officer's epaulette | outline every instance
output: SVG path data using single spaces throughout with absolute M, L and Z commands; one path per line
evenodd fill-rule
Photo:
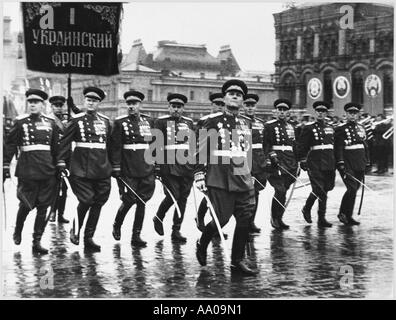
M 20 115 L 19 115 L 14 119 L 19 120 L 29 117 L 29 114 L 22 114 Z
M 72 115 L 72 118 L 79 118 L 85 116 L 85 113 L 83 112 L 82 112 Z
M 158 119 L 165 119 L 170 117 L 170 115 L 165 115 L 158 117 Z
M 217 113 L 212 113 L 204 116 L 199 119 L 201 120 L 205 120 L 211 118 L 213 118 L 219 116 L 223 114 L 222 112 L 215 112 Z
M 312 122 L 308 122 L 304 125 L 306 126 L 311 125 L 315 123 L 315 121 L 310 121 Z
M 125 118 L 129 117 L 127 116 L 129 115 L 121 115 L 117 117 L 116 116 L 115 120 L 119 120 Z
M 339 128 L 347 124 L 348 123 L 341 123 L 336 126 L 338 128 Z
M 249 121 L 252 121 L 252 119 L 247 116 L 243 114 L 239 115 L 240 117 Z
M 185 116 L 182 116 L 183 119 L 193 122 L 193 119 L 190 118 Z
M 105 115 L 101 113 L 97 112 L 97 114 L 101 117 L 106 118 L 104 119 L 110 120 L 110 118 Z
M 273 123 L 277 121 L 277 119 L 273 119 L 271 120 L 270 120 L 266 122 L 265 123 L 265 124 L 269 124 Z

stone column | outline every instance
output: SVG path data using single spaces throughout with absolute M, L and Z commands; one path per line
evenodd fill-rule
M 280 39 L 278 38 L 275 39 L 276 43 L 275 45 L 276 51 L 275 61 L 279 61 L 280 59 Z
M 302 37 L 303 36 L 299 35 L 297 37 L 297 44 L 296 59 L 301 59 L 302 55 Z
M 313 57 L 316 58 L 319 56 L 319 33 L 315 33 L 314 36 L 314 40 L 313 53 Z
M 375 38 L 371 38 L 373 39 L 370 39 L 369 46 L 369 51 L 370 53 L 374 53 L 375 51 Z
M 346 44 L 345 31 L 344 29 L 340 29 L 339 32 L 338 51 L 338 55 L 345 55 L 346 53 Z

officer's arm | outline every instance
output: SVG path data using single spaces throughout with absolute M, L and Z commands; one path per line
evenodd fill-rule
M 211 147 L 214 148 L 218 146 L 211 146 L 210 143 L 212 141 L 217 143 L 217 130 L 213 127 L 212 120 L 209 118 L 203 121 L 202 128 L 201 132 L 197 134 L 197 144 L 195 158 L 195 163 L 192 167 L 193 173 L 197 176 L 205 174 L 207 170 L 207 165 L 210 158 L 211 152 Z M 204 159 L 202 155 L 207 155 Z
M 271 160 L 270 159 L 271 154 L 275 154 L 276 156 L 276 152 L 272 150 L 273 145 L 271 137 L 271 129 L 269 125 L 265 125 L 264 127 L 263 134 L 263 149 L 265 158 L 267 162 Z
M 60 130 L 58 126 L 54 121 L 52 124 L 52 129 L 51 146 L 51 152 L 53 159 L 56 165 L 56 158 L 59 152 L 59 132 Z
M 21 132 L 22 128 L 20 126 L 19 121 L 15 120 L 13 125 L 8 134 L 5 141 L 3 157 L 3 168 L 5 169 L 9 169 L 12 159 L 17 152 L 17 148 L 21 139 Z
M 365 137 L 363 141 L 364 149 L 365 147 L 365 152 L 366 164 L 369 165 L 370 165 L 370 154 L 368 144 L 367 136 L 367 132 L 363 126 L 363 130 L 365 131 Z
M 66 158 L 68 157 L 71 146 L 72 141 L 74 140 L 76 129 L 78 130 L 78 128 L 77 121 L 71 120 L 65 130 L 64 134 L 60 140 L 59 145 L 59 151 L 57 157 L 57 164 L 55 164 L 59 167 L 65 167 L 66 165 Z
M 343 129 L 341 128 L 335 128 L 334 139 L 334 152 L 336 163 L 344 163 L 344 148 Z
M 310 130 L 306 127 L 302 128 L 302 129 L 297 142 L 297 160 L 300 161 L 305 161 L 311 145 L 311 130 Z
M 122 131 L 121 122 L 119 121 L 115 121 L 112 130 L 110 137 L 109 149 L 109 159 L 113 169 L 113 171 L 120 171 L 121 169 L 121 164 L 122 142 Z

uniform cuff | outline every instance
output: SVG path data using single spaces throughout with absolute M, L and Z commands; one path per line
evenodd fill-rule
M 56 166 L 59 167 L 66 167 L 66 165 L 65 161 L 61 160 L 57 162 Z

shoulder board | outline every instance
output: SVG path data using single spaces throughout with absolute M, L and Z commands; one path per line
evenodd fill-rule
M 254 120 L 264 123 L 266 122 L 262 119 L 257 117 L 254 117 Z
M 183 119 L 193 122 L 193 120 L 192 119 L 188 117 L 182 116 Z
M 103 114 L 98 112 L 97 115 L 99 115 L 99 116 L 104 118 L 108 120 L 110 120 L 108 116 L 107 118 L 107 116 Z
M 42 114 L 43 117 L 50 119 L 55 121 L 55 119 L 53 115 L 46 115 Z
M 19 115 L 14 119 L 19 120 L 29 117 L 29 114 L 21 114 L 23 115 Z
M 276 119 L 272 119 L 274 120 L 270 120 L 266 122 L 264 123 L 266 124 L 271 124 L 276 122 L 278 120 Z
M 163 115 L 165 116 L 161 116 L 156 119 L 165 119 L 170 117 L 170 115 Z
M 119 120 L 125 118 L 129 117 L 127 116 L 129 115 L 123 115 L 116 117 L 115 120 Z
M 206 115 L 199 119 L 201 120 L 205 120 L 209 118 L 214 118 L 223 114 L 222 112 L 216 112 L 218 113 L 213 113 Z
M 146 114 L 142 114 L 141 112 L 140 116 L 143 117 L 147 118 L 151 118 L 151 116 Z
M 310 121 L 312 122 L 308 122 L 304 125 L 306 126 L 311 125 L 315 123 L 315 121 Z
M 339 128 L 346 125 L 348 123 L 341 123 L 336 126 L 338 128 Z
M 72 115 L 72 118 L 78 118 L 82 117 L 86 115 L 84 112 L 80 112 L 80 113 Z

